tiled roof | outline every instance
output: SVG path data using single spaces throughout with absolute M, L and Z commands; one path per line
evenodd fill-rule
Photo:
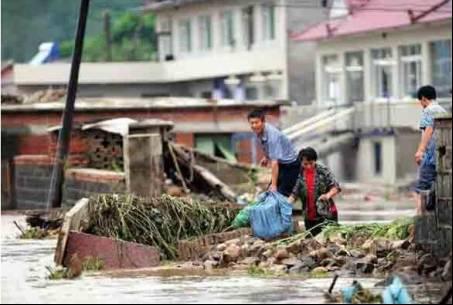
M 347 16 L 337 19 L 322 22 L 298 34 L 292 35 L 292 39 L 299 41 L 307 41 L 327 39 L 336 37 L 392 28 L 397 28 L 407 26 L 416 23 L 422 23 L 452 19 L 452 13 L 451 0 L 367 0 L 348 0 L 350 12 Z

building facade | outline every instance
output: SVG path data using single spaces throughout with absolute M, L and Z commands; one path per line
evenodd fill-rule
M 420 139 L 418 127 L 421 112 L 421 108 L 416 99 L 416 91 L 421 85 L 431 84 L 436 87 L 439 96 L 438 101 L 451 112 L 451 92 L 452 72 L 451 51 L 452 47 L 451 16 L 451 2 L 421 1 L 408 2 L 404 1 L 369 0 L 345 2 L 346 10 L 342 15 L 314 26 L 294 38 L 300 42 L 315 41 L 317 45 L 315 65 L 316 77 L 316 102 L 312 107 L 321 112 L 327 109 L 350 109 L 347 116 L 343 116 L 338 120 L 327 120 L 333 127 L 320 137 L 325 139 L 336 133 L 350 131 L 353 139 L 350 145 L 340 147 L 325 159 L 344 180 L 353 180 L 365 182 L 377 182 L 390 185 L 394 185 L 402 181 L 409 181 L 415 178 L 417 168 L 413 157 Z
M 326 9 L 322 8 L 320 1 L 308 0 L 308 7 L 293 8 L 287 0 L 224 0 L 170 1 L 151 1 L 143 7 L 144 13 L 155 14 L 158 39 L 158 54 L 156 62 L 122 63 L 82 63 L 80 72 L 79 95 L 85 97 L 114 96 L 145 97 L 166 96 L 245 100 L 285 100 L 294 101 L 300 104 L 311 104 L 315 96 L 314 75 L 314 44 L 310 43 L 301 44 L 289 39 L 291 33 L 299 32 L 311 25 L 326 19 Z M 63 86 L 67 84 L 70 66 L 66 63 L 56 63 L 36 66 L 26 65 L 15 65 L 15 80 L 21 92 L 27 93 L 52 86 Z

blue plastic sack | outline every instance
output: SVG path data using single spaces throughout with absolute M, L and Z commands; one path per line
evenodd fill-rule
M 289 203 L 286 197 L 276 192 L 265 192 L 258 197 L 257 202 L 250 210 L 250 222 L 252 230 L 254 236 L 263 239 L 272 239 L 280 236 L 285 233 L 291 234 L 292 230 L 292 211 L 293 207 L 291 203 Z
M 383 304 L 411 304 L 414 302 L 413 301 L 407 290 L 403 284 L 400 278 L 395 276 L 393 280 L 392 284 L 385 289 L 382 294 Z

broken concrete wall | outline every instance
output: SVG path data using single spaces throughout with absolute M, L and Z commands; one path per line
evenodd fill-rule
M 79 200 L 83 198 L 88 198 L 94 195 L 108 193 L 122 193 L 126 192 L 125 175 L 123 172 L 118 172 L 94 169 L 68 169 L 65 174 L 65 181 L 63 189 L 63 194 L 62 205 L 65 207 L 71 207 Z

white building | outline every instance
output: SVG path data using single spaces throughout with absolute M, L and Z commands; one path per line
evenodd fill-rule
M 80 96 L 177 96 L 215 98 L 234 98 L 238 100 L 282 100 L 295 101 L 301 104 L 311 104 L 315 96 L 314 61 L 314 44 L 310 43 L 301 44 L 289 39 L 292 33 L 299 32 L 311 25 L 327 18 L 326 9 L 322 8 L 320 1 L 312 0 L 303 1 L 308 6 L 295 8 L 287 0 L 169 0 L 165 1 L 150 1 L 143 7 L 144 13 L 152 13 L 156 15 L 158 38 L 158 62 L 122 63 L 82 63 L 80 72 L 79 91 Z M 69 76 L 69 64 L 49 64 L 40 66 L 20 65 L 15 66 L 15 78 L 17 85 L 22 92 L 28 92 L 48 87 L 66 84 Z
M 316 60 L 316 103 L 308 113 L 317 113 L 333 106 L 337 109 L 338 119 L 322 119 L 326 122 L 322 133 L 318 133 L 319 141 L 307 141 L 318 146 L 333 134 L 349 134 L 354 145 L 349 144 L 340 148 L 328 158 L 329 165 L 333 166 L 341 178 L 369 182 L 377 182 L 392 185 L 407 178 L 415 179 L 416 167 L 413 156 L 420 138 L 418 127 L 421 111 L 415 96 L 417 90 L 421 85 L 432 84 L 437 88 L 440 102 L 451 111 L 451 91 L 452 73 L 451 50 L 452 37 L 451 22 L 451 1 L 417 0 L 413 1 L 399 0 L 362 0 L 348 2 L 345 11 L 335 18 L 318 24 L 295 36 L 296 40 L 304 43 L 308 41 L 317 43 Z M 303 144 L 307 137 L 298 140 Z

